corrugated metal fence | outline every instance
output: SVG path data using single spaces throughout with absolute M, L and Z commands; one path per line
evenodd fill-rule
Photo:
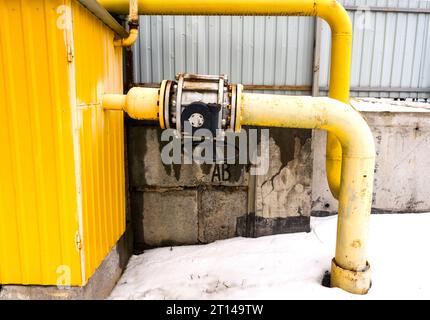
M 139 41 L 135 47 L 135 59 L 134 66 L 135 82 L 154 83 L 173 78 L 177 72 L 193 72 L 207 74 L 227 73 L 232 81 L 250 85 L 291 86 L 296 90 L 288 93 L 309 94 L 313 83 L 314 44 L 316 32 L 314 17 L 279 17 L 171 16 L 141 16 L 142 30 Z M 418 97 L 429 98 L 430 92 L 430 0 L 412 1 L 366 0 L 368 1 L 342 1 L 349 13 L 354 28 L 353 55 L 351 86 L 353 96 L 402 97 Z M 327 91 L 329 72 L 330 42 L 330 27 L 323 21 L 321 29 L 321 43 L 319 85 L 322 95 Z

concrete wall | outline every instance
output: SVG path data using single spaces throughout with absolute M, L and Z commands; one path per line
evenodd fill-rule
M 425 212 L 430 211 L 430 180 L 428 176 L 430 169 L 430 110 L 421 107 L 430 107 L 430 105 L 419 104 L 415 107 L 406 105 L 406 103 L 386 102 L 372 100 L 368 103 L 355 101 L 351 103 L 363 113 L 374 135 L 377 155 L 375 172 L 374 193 L 372 209 L 372 213 L 392 213 Z M 313 215 L 322 215 L 333 214 L 337 212 L 337 201 L 332 197 L 326 181 L 325 164 L 325 149 L 326 133 L 321 131 L 314 131 L 312 144 L 314 150 L 312 192 L 312 207 Z
M 269 149 L 270 161 L 268 173 L 264 175 L 255 176 L 255 216 L 253 236 L 260 236 L 283 233 L 310 231 L 311 197 L 312 160 L 311 139 L 311 130 L 304 130 L 270 128 L 270 138 Z
M 133 120 L 128 130 L 129 162 L 132 210 L 136 249 L 179 244 L 207 243 L 236 236 L 255 237 L 280 233 L 310 231 L 310 215 L 326 215 L 337 213 L 337 202 L 331 195 L 326 181 L 325 166 L 325 132 L 305 130 L 271 128 L 269 144 L 269 168 L 267 174 L 259 176 L 250 175 L 248 166 L 233 165 L 218 169 L 214 166 L 184 165 L 165 166 L 161 163 L 160 152 L 163 145 L 160 141 L 161 130 L 154 126 L 150 127 Z M 353 105 L 364 113 L 374 135 L 377 152 L 377 157 L 373 205 L 373 212 L 417 212 L 430 211 L 430 182 L 426 174 L 430 169 L 430 109 L 401 106 L 392 106 L 396 102 L 382 103 L 352 101 Z M 226 170 L 226 179 L 222 179 L 222 173 Z
M 138 122 L 132 122 L 128 130 L 128 140 L 130 180 L 133 223 L 135 228 L 135 248 L 140 249 L 147 247 L 153 247 L 183 244 L 207 243 L 219 239 L 234 237 L 236 233 L 236 224 L 235 217 L 247 215 L 247 205 L 248 179 L 247 168 L 242 165 L 236 165 L 225 167 L 221 167 L 214 165 L 164 165 L 161 161 L 161 151 L 165 143 L 160 140 L 161 130 L 154 126 L 146 126 Z
M 160 140 L 161 130 L 154 126 L 149 126 L 137 121 L 130 121 L 127 134 L 132 216 L 134 228 L 135 248 L 140 251 L 142 248 L 186 244 L 207 243 L 240 235 L 250 237 L 289 232 L 308 231 L 311 209 L 311 178 L 312 174 L 311 139 L 311 130 L 276 129 L 270 129 L 270 167 L 267 175 L 255 177 L 249 174 L 249 167 L 245 165 L 164 165 L 161 161 L 161 150 L 166 142 Z

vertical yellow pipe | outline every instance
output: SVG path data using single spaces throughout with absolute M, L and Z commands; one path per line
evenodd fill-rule
M 332 42 L 330 76 L 329 96 L 344 103 L 348 103 L 349 97 L 351 51 L 352 45 L 352 26 L 348 15 L 344 8 L 337 1 L 331 0 L 205 0 L 139 0 L 139 13 L 153 15 L 276 15 L 317 16 L 325 20 L 330 26 L 332 33 Z M 328 132 L 327 143 L 327 158 L 326 162 L 327 178 L 333 197 L 338 198 L 340 183 L 342 148 L 336 137 Z M 120 13 L 127 13 L 128 7 L 128 0 L 98 0 L 102 5 L 111 12 Z
M 128 37 L 126 38 L 119 39 L 114 41 L 114 45 L 118 47 L 129 47 L 133 45 L 137 40 L 138 36 L 139 17 L 138 8 L 138 0 L 129 0 L 129 15 L 128 17 L 130 29 Z
M 329 97 L 349 104 L 350 70 L 352 46 L 352 29 L 350 21 L 348 16 L 348 21 L 345 21 L 345 26 L 349 25 L 350 31 L 345 34 L 332 34 L 332 42 L 329 91 Z M 326 164 L 327 180 L 332 194 L 337 200 L 339 195 L 341 178 L 342 154 L 342 148 L 337 138 L 330 132 L 327 133 L 326 152 Z

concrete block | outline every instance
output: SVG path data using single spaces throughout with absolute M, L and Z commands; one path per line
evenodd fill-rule
M 241 217 L 238 221 L 238 234 L 247 237 L 257 237 L 283 233 L 300 232 L 308 232 L 310 228 L 311 200 L 312 159 L 311 138 L 311 130 L 306 130 L 270 128 L 269 154 L 270 162 L 268 174 L 255 177 L 255 208 L 245 217 Z
M 161 150 L 168 142 L 161 142 L 161 129 L 156 127 L 144 126 L 131 126 L 128 130 L 129 159 L 130 165 L 130 182 L 132 187 L 136 188 L 140 188 L 148 186 L 169 187 L 190 187 L 202 185 L 241 186 L 246 186 L 248 183 L 247 165 L 217 165 L 205 164 L 201 165 L 195 164 L 167 165 L 162 163 L 161 158 Z
M 270 165 L 268 173 L 265 175 L 256 177 L 256 208 L 255 212 L 256 216 L 267 218 L 284 218 L 294 216 L 310 216 L 311 208 L 311 189 L 312 167 L 311 134 L 311 130 L 300 130 L 271 128 L 270 131 Z
M 222 166 L 178 165 L 166 166 L 161 161 L 162 144 L 160 140 L 161 131 L 157 128 L 136 126 L 129 128 L 129 155 L 131 172 L 132 206 L 135 235 L 135 245 L 141 249 L 146 246 L 154 247 L 179 244 L 207 243 L 236 236 L 256 236 L 290 232 L 308 231 L 311 203 L 311 193 L 310 189 L 312 172 L 311 131 L 307 130 L 270 128 L 269 169 L 267 174 L 250 178 L 245 166 Z M 248 186 L 252 179 L 251 192 Z
M 146 246 L 155 247 L 175 245 L 192 244 L 198 243 L 198 203 L 197 190 L 171 190 L 166 192 L 154 191 L 145 191 L 143 194 L 143 224 L 144 242 Z
M 397 112 L 395 107 L 391 107 L 390 111 L 362 111 L 373 133 L 376 149 L 376 160 L 372 213 L 383 213 L 426 212 L 430 211 L 430 199 L 428 195 L 430 191 L 430 181 L 425 173 L 430 171 L 430 112 L 425 112 L 412 108 L 403 107 Z M 313 192 L 312 199 L 312 215 L 321 215 L 337 214 L 337 202 L 331 194 L 326 180 L 325 159 L 326 133 L 323 131 L 315 130 L 313 137 L 314 165 L 312 188 Z
M 130 191 L 130 197 L 131 219 L 132 223 L 131 223 L 133 231 L 133 246 L 135 254 L 142 254 L 145 248 L 144 233 L 143 217 L 144 213 L 143 208 L 143 201 L 144 197 L 142 191 Z
M 228 189 L 216 190 L 206 190 L 201 192 L 200 199 L 199 224 L 199 241 L 203 243 L 209 243 L 218 240 L 232 238 L 236 236 L 237 219 L 242 216 L 246 215 L 247 211 L 247 190 L 229 188 Z

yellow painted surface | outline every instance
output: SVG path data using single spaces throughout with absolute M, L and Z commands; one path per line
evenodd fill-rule
M 102 93 L 122 93 L 121 49 L 113 49 L 113 32 L 76 2 L 68 0 L 0 0 L 0 144 L 1 148 L 0 165 L 0 284 L 28 284 L 51 285 L 62 284 L 83 285 L 124 231 L 125 219 L 124 198 L 123 117 L 121 113 L 103 112 L 99 104 Z M 69 63 L 68 40 L 64 26 L 64 15 L 67 11 L 67 6 L 72 8 L 74 21 L 72 30 L 75 47 L 75 57 Z M 77 241 L 80 237 L 83 244 L 82 250 L 78 250 Z
M 104 93 L 123 93 L 122 72 L 122 48 L 115 48 L 113 43 L 114 33 L 76 1 L 73 4 L 75 61 L 76 67 L 76 88 L 81 159 L 82 180 L 83 222 L 86 280 L 90 277 L 125 230 L 125 185 L 123 112 L 103 111 L 101 104 L 101 98 Z
M 128 47 L 132 46 L 137 40 L 139 33 L 138 29 L 131 29 L 129 35 L 129 37 L 120 39 L 114 41 L 114 44 L 115 46 Z
M 56 284 L 58 276 L 57 271 L 64 271 L 61 266 L 70 267 L 72 283 L 81 284 L 80 254 L 75 245 L 75 235 L 78 230 L 76 188 L 74 175 L 75 167 L 74 161 L 70 99 L 68 87 L 68 70 L 67 55 L 63 30 L 58 29 L 56 24 L 59 16 L 56 10 L 64 1 L 32 1 L 0 0 L 0 115 L 0 283 L 33 284 Z
M 130 89 L 127 95 L 115 94 L 107 94 L 103 96 L 102 103 L 104 110 L 119 110 L 127 112 L 129 116 L 134 119 L 156 121 L 163 117 L 159 117 L 159 114 L 163 114 L 164 110 L 163 107 L 164 103 L 162 97 L 159 92 L 164 92 L 164 89 L 166 81 L 162 82 L 161 89 L 153 88 L 135 87 Z

